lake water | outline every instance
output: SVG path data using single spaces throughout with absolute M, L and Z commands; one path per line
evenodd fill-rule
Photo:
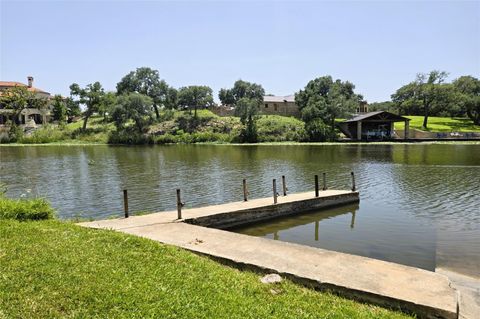
M 480 145 L 428 144 L 410 144 L 378 145 L 283 145 L 239 146 L 189 145 L 128 147 L 110 146 L 48 146 L 0 147 L 0 181 L 8 186 L 7 196 L 43 196 L 52 202 L 60 218 L 69 219 L 78 217 L 98 219 L 122 215 L 122 189 L 128 189 L 131 212 L 161 211 L 175 209 L 176 198 L 175 189 L 180 187 L 187 207 L 191 207 L 242 200 L 242 179 L 246 177 L 252 198 L 270 196 L 272 179 L 286 175 L 289 192 L 313 190 L 314 175 L 327 172 L 328 188 L 346 189 L 350 187 L 350 170 L 355 172 L 361 199 L 359 205 L 352 205 L 259 224 L 233 230 L 241 233 L 308 245 L 380 259 L 433 270 L 438 267 L 444 268 L 480 278 Z

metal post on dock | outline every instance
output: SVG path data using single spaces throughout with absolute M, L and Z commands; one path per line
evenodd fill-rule
M 276 183 L 276 179 L 273 179 L 273 194 L 274 204 L 277 204 L 277 194 Z
M 318 175 L 315 175 L 315 197 L 319 197 L 319 188 Z
M 287 194 L 287 190 L 285 177 L 286 176 L 282 175 L 282 184 L 283 192 L 283 196 L 286 196 Z
M 355 179 L 354 173 L 352 170 L 351 174 L 352 182 L 352 191 L 355 191 L 356 190 Z
M 124 214 L 125 218 L 128 218 L 129 216 L 128 198 L 128 194 L 127 189 L 124 189 L 123 192 L 124 209 Z
M 326 181 L 326 173 L 323 173 L 323 187 L 322 189 L 323 191 L 327 190 Z
M 244 201 L 248 201 L 248 192 L 247 188 L 246 179 L 243 179 L 243 191 Z
M 181 200 L 180 188 L 176 190 L 177 196 L 177 215 L 178 219 L 182 219 L 182 212 L 181 210 L 184 205 L 184 204 Z

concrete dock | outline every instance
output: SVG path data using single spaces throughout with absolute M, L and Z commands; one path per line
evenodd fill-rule
M 446 276 L 429 271 L 374 259 L 278 241 L 233 233 L 221 229 L 276 217 L 301 213 L 309 210 L 350 203 L 358 201 L 358 192 L 328 190 L 321 191 L 319 197 L 315 197 L 313 192 L 289 195 L 285 197 L 278 197 L 278 202 L 274 205 L 271 198 L 265 198 L 199 208 L 183 209 L 181 220 L 177 219 L 177 211 L 164 212 L 127 218 L 88 222 L 79 224 L 86 227 L 112 229 L 184 248 L 194 252 L 204 254 L 237 266 L 245 266 L 266 272 L 274 272 L 300 283 L 331 291 L 353 299 L 369 302 L 414 313 L 423 318 L 458 318 L 458 291 L 454 289 Z

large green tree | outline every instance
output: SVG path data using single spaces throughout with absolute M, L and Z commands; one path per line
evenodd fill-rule
M 68 97 L 64 99 L 67 111 L 67 115 L 70 121 L 74 117 L 82 115 L 81 114 L 81 110 L 78 101 L 74 100 L 72 97 Z
M 265 94 L 263 87 L 259 84 L 253 83 L 246 81 L 241 80 L 237 80 L 234 84 L 233 88 L 229 89 L 221 89 L 219 92 L 219 98 L 223 105 L 236 105 L 240 99 L 245 98 L 256 100 L 262 102 Z
M 452 82 L 454 86 L 459 93 L 459 100 L 468 117 L 472 120 L 475 125 L 480 125 L 480 80 L 472 76 L 463 76 Z
M 136 92 L 147 96 L 151 98 L 153 102 L 153 107 L 155 111 L 157 120 L 160 118 L 159 106 L 172 107 L 169 99 L 169 87 L 165 81 L 160 79 L 159 72 L 147 67 L 140 67 L 124 76 L 117 85 L 117 94 L 132 93 Z
M 241 138 L 242 142 L 256 143 L 258 139 L 257 129 L 257 125 L 256 125 L 258 109 L 261 102 L 257 99 L 253 99 L 244 97 L 237 101 L 235 109 L 235 115 L 239 117 L 241 122 L 244 126 L 241 133 Z
M 427 74 L 423 73 L 417 74 L 415 81 L 412 82 L 398 89 L 391 97 L 393 102 L 402 110 L 408 110 L 408 112 L 415 112 L 416 110 L 424 116 L 423 124 L 422 126 L 427 130 L 428 118 L 433 110 L 437 108 L 436 112 L 439 112 L 438 108 L 447 105 L 444 100 L 448 99 L 448 89 L 442 85 L 448 75 L 448 72 L 434 70 Z
M 332 139 L 335 131 L 335 119 L 347 116 L 354 112 L 364 97 L 354 92 L 355 86 L 349 81 L 344 82 L 338 79 L 334 81 L 331 76 L 324 76 L 315 79 L 308 82 L 304 89 L 295 94 L 295 101 L 299 108 L 302 114 L 302 118 L 305 122 L 306 131 L 311 140 L 319 140 Z
M 265 91 L 261 85 L 259 84 L 241 80 L 237 80 L 231 89 L 221 89 L 219 92 L 219 99 L 223 105 L 229 105 L 235 107 L 235 115 L 240 117 L 241 122 L 243 126 L 240 137 L 243 142 L 248 142 L 252 143 L 257 142 L 258 137 L 257 132 L 257 127 L 256 123 L 258 119 L 257 113 L 265 95 Z
M 113 92 L 106 92 L 104 96 L 102 97 L 98 112 L 104 118 L 104 122 L 108 122 L 108 115 L 111 115 L 114 109 L 117 102 L 117 95 Z
M 65 102 L 62 96 L 60 95 L 55 95 L 52 102 L 52 116 L 54 120 L 59 122 L 60 123 L 64 123 L 66 119 L 67 115 L 67 107 Z
M 86 107 L 83 113 L 84 119 L 82 130 L 85 131 L 87 126 L 88 119 L 94 114 L 92 113 L 98 112 L 103 102 L 103 98 L 105 94 L 104 90 L 99 82 L 96 82 L 92 84 L 88 84 L 85 88 L 81 88 L 78 84 L 74 83 L 70 86 L 70 93 L 72 98 L 75 97 L 78 99 L 75 102 Z
M 194 110 L 194 117 L 197 118 L 197 108 L 206 108 L 212 106 L 214 103 L 212 93 L 212 89 L 207 86 L 186 86 L 188 87 L 183 87 L 178 90 L 178 105 L 181 107 L 188 108 L 190 111 L 193 106 Z
M 139 133 L 142 133 L 145 128 L 149 123 L 153 105 L 153 100 L 149 97 L 145 95 L 137 93 L 128 93 L 118 96 L 116 105 L 113 111 L 112 117 L 118 130 L 121 129 L 129 120 L 133 120 L 136 128 Z
M 0 105 L 7 109 L 11 109 L 13 112 L 13 118 L 18 119 L 22 110 L 28 107 L 33 108 L 37 108 L 41 110 L 45 109 L 48 104 L 48 99 L 37 96 L 34 92 L 29 91 L 26 86 L 15 86 L 4 91 L 0 97 Z

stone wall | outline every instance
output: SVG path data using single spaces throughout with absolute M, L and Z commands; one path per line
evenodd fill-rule
M 352 192 L 347 194 L 327 196 L 328 197 L 315 197 L 308 199 L 294 202 L 273 204 L 272 205 L 226 213 L 212 215 L 184 220 L 185 222 L 196 225 L 221 229 L 226 229 L 238 226 L 275 218 L 303 213 L 324 208 L 359 202 L 359 192 Z

